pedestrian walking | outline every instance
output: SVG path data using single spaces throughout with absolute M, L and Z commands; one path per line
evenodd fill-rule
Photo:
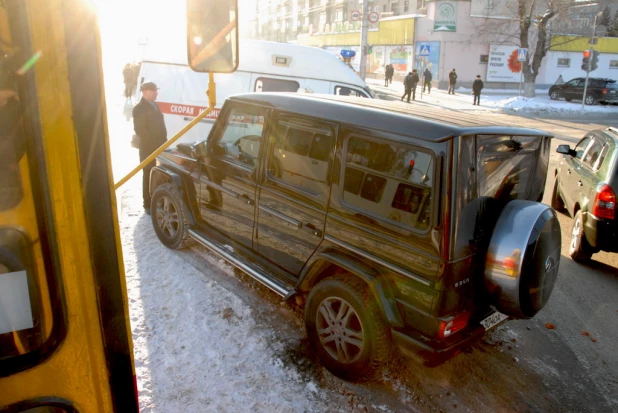
M 404 86 L 405 90 L 404 94 L 401 98 L 402 102 L 407 95 L 407 102 L 410 102 L 410 98 L 412 95 L 412 100 L 415 100 L 415 95 L 416 87 L 419 81 L 419 77 L 415 68 L 413 71 L 408 73 L 408 74 L 404 79 Z
M 394 75 L 394 67 L 389 63 L 386 68 L 387 72 L 387 78 L 388 82 L 387 87 L 388 85 L 388 84 L 392 84 L 392 80 Z
M 480 105 L 480 98 L 481 92 L 484 86 L 483 82 L 480 75 L 476 75 L 476 79 L 473 83 L 472 87 L 473 91 L 472 93 L 474 96 L 474 101 L 473 105 Z
M 425 92 L 426 87 L 428 90 L 428 94 L 430 94 L 431 88 L 432 74 L 428 67 L 426 68 L 423 74 L 424 79 L 423 88 L 423 92 Z
M 139 138 L 139 148 L 140 162 L 142 162 L 152 154 L 157 149 L 167 141 L 167 133 L 163 115 L 155 102 L 158 94 L 158 88 L 155 83 L 149 82 L 145 82 L 141 86 L 142 97 L 140 101 L 133 109 L 132 113 L 135 132 Z M 151 200 L 149 188 L 151 170 L 155 165 L 155 161 L 151 161 L 143 170 L 143 205 L 146 213 L 150 215 L 150 206 Z
M 449 74 L 449 85 L 448 94 L 455 94 L 455 87 L 458 75 L 457 77 L 457 74 L 455 68 L 453 68 L 451 72 Z
M 137 83 L 137 76 L 135 76 L 135 71 L 133 67 L 129 62 L 123 68 L 123 75 L 125 87 L 124 91 L 124 95 L 127 100 L 131 98 L 136 87 Z
M 385 65 L 384 68 L 384 86 L 387 87 L 388 87 L 388 75 L 389 77 L 388 65 Z

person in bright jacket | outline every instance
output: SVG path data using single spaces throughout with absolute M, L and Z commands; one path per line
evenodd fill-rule
M 402 102 L 407 95 L 407 102 L 410 102 L 410 96 L 412 96 L 412 99 L 415 100 L 415 95 L 416 87 L 420 79 L 417 73 L 416 69 L 412 70 L 414 71 L 408 73 L 408 75 L 404 79 L 405 94 L 401 97 Z
M 426 68 L 423 74 L 424 80 L 423 88 L 423 92 L 425 92 L 425 89 L 428 88 L 428 94 L 430 94 L 431 88 L 432 74 L 428 67 Z
M 455 94 L 455 87 L 457 79 L 457 74 L 455 69 L 453 68 L 451 72 L 449 74 L 449 86 L 448 93 L 451 94 Z
M 483 82 L 480 75 L 476 75 L 476 79 L 473 83 L 472 88 L 473 89 L 474 101 L 473 105 L 480 105 L 480 98 L 481 92 L 484 86 Z

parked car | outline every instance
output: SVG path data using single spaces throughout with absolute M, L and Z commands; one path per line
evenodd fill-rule
M 603 78 L 589 78 L 586 93 L 585 105 L 594 105 L 598 103 L 618 103 L 618 86 L 615 80 Z M 568 102 L 574 99 L 581 100 L 583 99 L 586 78 L 576 78 L 559 85 L 552 85 L 548 92 L 551 99 L 556 100 L 563 98 Z
M 265 93 L 233 96 L 227 100 L 207 140 L 162 153 L 151 174 L 152 224 L 161 242 L 171 248 L 181 248 L 191 239 L 205 246 L 286 299 L 305 304 L 305 322 L 309 340 L 325 367 L 338 376 L 352 380 L 372 377 L 389 358 L 392 341 L 406 354 L 419 355 L 430 365 L 450 358 L 507 318 L 531 318 L 547 303 L 556 280 L 560 260 L 561 232 L 554 210 L 538 202 L 543 198 L 551 138 L 545 131 L 488 125 L 477 118 L 437 109 L 416 109 L 395 103 L 352 97 Z
M 609 128 L 602 130 L 597 130 L 587 133 L 574 149 L 567 145 L 559 145 L 556 152 L 564 154 L 555 172 L 556 177 L 551 204 L 555 210 L 566 210 L 573 218 L 572 236 L 569 251 L 570 255 L 575 261 L 582 262 L 588 261 L 594 253 L 601 251 L 618 252 L 618 226 L 616 222 L 616 193 L 618 193 L 618 128 Z

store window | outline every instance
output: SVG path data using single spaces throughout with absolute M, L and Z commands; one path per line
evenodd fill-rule
M 560 67 L 570 67 L 570 63 L 571 59 L 569 58 L 559 58 L 557 62 L 557 66 Z
M 610 60 L 609 67 L 611 69 L 618 69 L 618 60 Z
M 483 64 L 487 64 L 489 60 L 489 55 L 485 54 L 481 54 L 483 55 L 480 55 L 480 63 Z

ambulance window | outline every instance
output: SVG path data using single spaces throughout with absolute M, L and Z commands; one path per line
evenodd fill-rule
M 336 86 L 335 89 L 335 95 L 346 96 L 350 96 L 367 98 L 366 94 L 355 89 L 343 86 Z
M 297 92 L 300 87 L 299 82 L 286 80 L 261 77 L 256 80 L 254 92 Z

